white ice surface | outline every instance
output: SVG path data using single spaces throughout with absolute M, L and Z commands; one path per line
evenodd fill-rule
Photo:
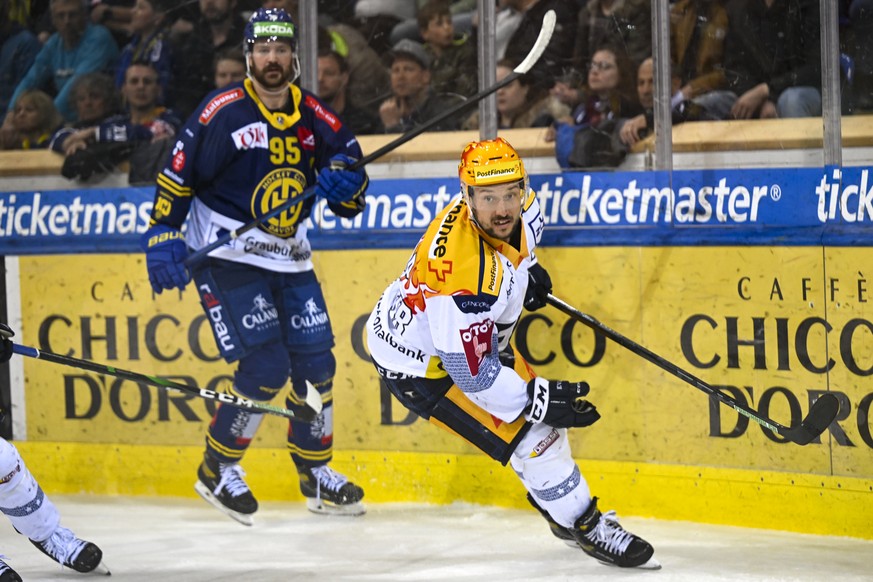
M 358 518 L 317 516 L 308 512 L 302 503 L 263 503 L 252 528 L 242 526 L 198 499 L 112 498 L 80 496 L 51 496 L 62 513 L 62 524 L 104 549 L 104 562 L 113 572 L 110 581 L 282 581 L 286 580 L 365 581 L 510 580 L 539 581 L 582 580 L 688 582 L 727 581 L 812 581 L 845 582 L 873 580 L 873 541 L 634 518 L 618 518 L 625 527 L 650 541 L 663 568 L 658 571 L 625 570 L 604 566 L 551 536 L 543 519 L 535 512 L 460 504 L 448 506 L 370 505 L 366 515 Z M 94 579 L 57 566 L 2 520 L 0 527 L 0 550 L 25 581 Z

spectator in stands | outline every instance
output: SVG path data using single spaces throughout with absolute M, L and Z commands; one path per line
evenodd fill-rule
M 424 46 L 432 56 L 431 73 L 432 77 L 431 82 L 433 89 L 437 92 L 451 92 L 466 96 L 475 95 L 477 88 L 477 57 L 476 48 L 467 35 L 455 35 L 449 0 L 429 0 L 419 9 L 418 16 L 419 33 L 424 41 Z
M 591 61 L 595 49 L 605 45 L 611 45 L 623 51 L 635 68 L 652 53 L 651 4 L 650 0 L 587 0 L 584 7 L 579 10 L 577 19 L 578 27 L 574 51 L 574 64 L 581 70 Z
M 616 125 L 616 134 L 620 145 L 627 149 L 649 135 L 654 127 L 653 119 L 654 99 L 654 71 L 653 60 L 650 56 L 639 65 L 637 73 L 637 93 L 640 106 L 643 112 L 633 117 L 619 119 Z
M 382 133 L 382 127 L 379 119 L 365 110 L 356 107 L 350 103 L 348 96 L 349 68 L 345 59 L 335 51 L 326 51 L 319 54 L 317 63 L 318 67 L 318 96 L 330 106 L 337 114 L 345 125 L 349 126 L 355 135 Z
M 821 116 L 821 95 L 820 20 L 818 0 L 729 0 L 726 6 L 729 28 L 725 43 L 725 70 L 729 89 L 737 98 L 731 109 L 731 116 L 738 119 L 784 117 Z
M 131 34 L 129 29 L 133 15 L 133 10 L 136 0 L 90 0 L 90 18 L 93 23 L 105 26 L 111 33 L 118 47 L 123 47 L 129 42 Z
M 173 76 L 175 83 L 174 108 L 186 119 L 208 92 L 214 89 L 214 82 L 212 65 L 215 54 L 223 49 L 242 47 L 245 22 L 236 10 L 236 0 L 199 0 L 201 17 L 193 26 L 193 30 L 179 39 L 173 46 L 173 53 L 180 56 L 173 61 Z
M 724 71 L 724 42 L 728 26 L 727 14 L 719 0 L 678 0 L 671 5 L 671 33 L 672 77 L 679 82 L 679 89 L 674 92 L 671 103 L 673 110 L 682 106 L 683 111 L 694 112 L 690 120 L 705 119 L 726 119 L 735 100 L 724 93 L 727 82 Z
M 556 156 L 562 168 L 573 167 L 585 168 L 615 166 L 623 159 L 623 152 L 615 152 L 611 146 L 611 136 L 619 119 L 637 116 L 642 110 L 636 99 L 631 97 L 627 87 L 633 83 L 633 75 L 630 61 L 623 50 L 608 46 L 597 49 L 588 68 L 587 83 L 581 92 L 581 99 L 573 110 L 569 119 L 559 120 L 547 134 L 546 141 L 556 141 Z
M 498 129 L 549 127 L 558 119 L 568 118 L 571 109 L 551 96 L 549 90 L 544 86 L 534 82 L 534 76 L 526 74 L 496 91 L 496 107 L 498 115 Z M 496 65 L 496 81 L 500 82 L 513 72 L 518 63 L 503 58 Z M 479 125 L 479 115 L 477 110 L 463 123 L 463 129 L 476 129 Z
M 362 32 L 368 43 L 379 55 L 385 54 L 391 48 L 390 35 L 393 28 L 405 19 L 416 19 L 417 3 L 413 0 L 357 0 L 354 6 L 354 13 L 358 29 Z
M 104 73 L 93 72 L 80 76 L 73 82 L 70 95 L 77 113 L 77 121 L 59 129 L 53 134 L 49 148 L 61 154 L 65 152 L 65 140 L 78 130 L 97 125 L 106 119 L 119 113 L 120 107 L 120 96 L 116 88 L 114 80 L 108 75 Z
M 65 119 L 69 121 L 75 121 L 75 112 L 69 100 L 70 82 L 77 76 L 94 71 L 111 70 L 118 56 L 118 49 L 108 30 L 104 26 L 92 24 L 88 21 L 83 0 L 52 0 L 50 6 L 52 21 L 57 31 L 49 39 L 37 55 L 32 66 L 16 88 L 13 101 L 25 90 L 37 88 L 49 91 L 53 90 L 55 95 L 55 105 Z
M 10 18 L 10 5 L 9 0 L 0 0 L 0 126 L 2 126 L 7 111 L 10 107 L 14 89 L 24 77 L 31 66 L 41 46 L 35 35 L 27 28 L 17 21 Z
M 408 131 L 426 122 L 461 102 L 463 98 L 455 94 L 435 93 L 430 85 L 431 79 L 430 71 L 431 57 L 421 44 L 405 38 L 395 45 L 389 55 L 391 59 L 391 81 L 392 95 L 380 105 L 379 113 L 385 133 L 400 133 Z M 433 127 L 431 131 L 450 131 L 460 128 L 460 120 L 456 115 Z
M 158 72 L 162 97 L 165 103 L 172 103 L 172 85 L 173 55 L 169 40 L 169 13 L 174 7 L 177 0 L 136 0 L 130 17 L 129 29 L 132 36 L 130 41 L 121 52 L 116 72 L 116 84 L 120 89 L 125 81 L 127 67 L 134 62 L 150 62 Z
M 526 57 L 539 35 L 544 17 L 547 11 L 554 10 L 557 17 L 556 25 L 552 37 L 543 54 L 534 66 L 532 73 L 544 79 L 553 79 L 561 75 L 565 70 L 573 68 L 573 49 L 577 26 L 577 18 L 578 8 L 575 0 L 508 0 L 509 5 L 520 11 L 523 17 L 510 37 L 506 50 L 503 56 L 508 59 L 520 63 Z
M 227 48 L 217 53 L 215 58 L 214 67 L 214 80 L 215 88 L 221 88 L 231 83 L 238 82 L 244 80 L 246 76 L 246 64 L 245 57 L 241 49 L 233 48 Z
M 94 143 L 123 142 L 150 142 L 173 137 L 181 125 L 181 119 L 173 112 L 160 104 L 160 88 L 158 72 L 150 62 L 131 63 L 127 69 L 122 94 L 126 112 L 111 117 L 96 125 L 78 130 L 68 137 L 64 145 L 64 153 L 68 156 Z
M 371 48 L 362 34 L 350 25 L 341 23 L 335 23 L 324 27 L 319 27 L 319 38 L 318 42 L 319 52 L 332 51 L 346 59 L 349 69 L 349 84 L 347 96 L 353 106 L 366 111 L 372 115 L 378 117 L 378 108 L 382 102 L 391 92 L 389 72 L 379 55 Z
M 15 150 L 44 149 L 48 147 L 51 136 L 56 129 L 63 124 L 63 120 L 56 108 L 51 97 L 41 90 L 31 89 L 23 92 L 18 96 L 11 114 L 9 127 L 0 131 L 0 149 Z

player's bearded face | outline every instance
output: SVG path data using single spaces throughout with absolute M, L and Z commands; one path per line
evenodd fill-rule
M 252 76 L 259 84 L 268 89 L 277 89 L 287 85 L 292 77 L 293 52 L 289 44 L 281 41 L 256 42 L 252 50 L 250 71 Z
M 469 201 L 474 218 L 484 232 L 494 238 L 508 242 L 520 222 L 521 208 L 521 190 L 517 182 L 486 186 L 475 187 L 474 192 Z

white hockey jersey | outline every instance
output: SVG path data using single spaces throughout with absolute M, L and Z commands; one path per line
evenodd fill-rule
M 499 419 L 509 423 L 518 418 L 528 403 L 526 383 L 513 369 L 500 365 L 499 350 L 505 347 L 522 311 L 530 265 L 536 262 L 533 250 L 540 240 L 544 223 L 535 194 L 530 190 L 523 204 L 519 249 L 485 234 L 471 218 L 468 207 L 462 197 L 457 197 L 436 217 L 418 243 L 401 277 L 390 284 L 379 300 L 367 323 L 368 348 L 375 362 L 386 370 L 415 377 L 437 378 L 449 375 L 457 386 L 476 404 Z

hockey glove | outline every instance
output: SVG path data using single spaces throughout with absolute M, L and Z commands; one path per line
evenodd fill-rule
M 13 345 L 10 338 L 14 336 L 14 332 L 9 326 L 4 323 L 0 323 L 0 364 L 8 362 L 13 354 Z
M 585 427 L 591 425 L 601 417 L 594 406 L 582 397 L 589 393 L 589 385 L 584 382 L 576 382 L 549 380 L 537 377 L 531 380 L 527 386 L 528 394 L 531 400 L 530 409 L 525 413 L 525 418 L 532 423 L 542 423 L 557 428 Z
M 331 203 L 339 203 L 350 202 L 363 191 L 368 180 L 366 173 L 363 168 L 352 170 L 345 169 L 355 162 L 354 158 L 341 154 L 332 157 L 330 166 L 322 169 L 319 175 L 316 187 L 316 193 Z
M 155 293 L 159 294 L 164 290 L 176 288 L 183 289 L 191 279 L 184 262 L 188 254 L 182 233 L 178 230 L 161 224 L 156 224 L 147 230 L 142 236 L 141 243 L 146 255 L 149 280 Z
M 530 266 L 528 273 L 529 279 L 524 301 L 524 307 L 531 312 L 540 309 L 546 305 L 547 295 L 552 292 L 552 282 L 548 273 L 544 268 L 537 263 Z

